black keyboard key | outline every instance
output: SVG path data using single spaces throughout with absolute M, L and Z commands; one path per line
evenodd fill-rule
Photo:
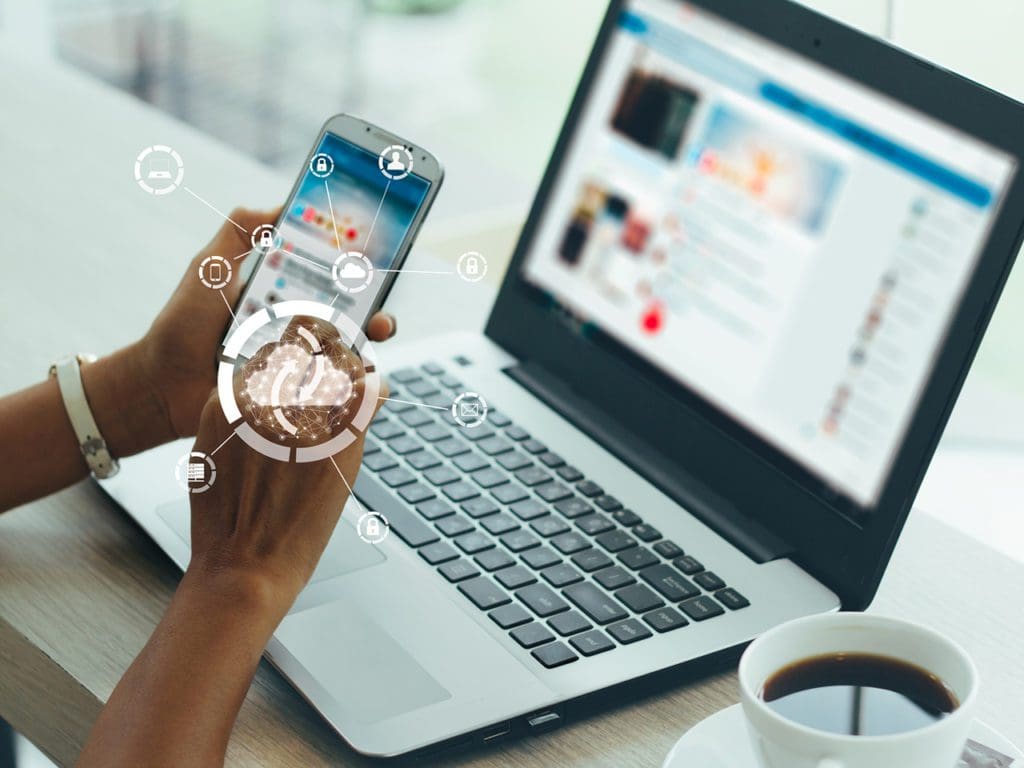
M 475 453 L 467 453 L 453 459 L 453 464 L 465 473 L 471 473 L 489 466 L 487 461 Z
M 580 493 L 586 497 L 591 498 L 599 496 L 604 493 L 603 488 L 595 482 L 589 480 L 585 480 L 577 483 L 576 488 Z
M 570 555 L 582 551 L 591 547 L 589 540 L 581 534 L 571 531 L 552 538 L 551 542 L 559 551 L 566 555 Z
M 633 570 L 639 570 L 659 563 L 657 556 L 647 549 L 643 547 L 636 547 L 620 552 L 617 557 L 625 565 Z
M 450 438 L 451 433 L 448 427 L 442 424 L 434 422 L 423 426 L 416 430 L 416 434 L 423 440 L 430 443 L 434 443 L 440 441 Z
M 454 537 L 468 532 L 474 530 L 474 526 L 465 516 L 459 515 L 454 515 L 442 519 L 435 524 L 438 530 L 448 537 Z
M 425 560 L 432 565 L 437 565 L 458 558 L 459 556 L 458 552 L 446 542 L 437 541 L 439 542 L 422 547 L 419 551 L 420 556 Z
M 712 592 L 725 588 L 726 584 L 717 574 L 711 571 L 705 571 L 695 575 L 693 579 L 700 587 L 707 591 Z
M 445 388 L 456 390 L 461 390 L 463 386 L 462 382 L 458 379 L 450 375 L 445 375 L 440 378 L 439 381 Z
M 555 503 L 554 507 L 559 513 L 569 519 L 574 519 L 591 513 L 595 510 L 587 502 L 577 497 L 574 497 Z
M 491 619 L 503 629 L 510 629 L 532 621 L 532 617 L 523 607 L 516 604 L 510 604 L 491 611 L 489 615 Z
M 387 453 L 379 452 L 363 457 L 363 465 L 373 471 L 377 472 L 389 469 L 397 466 L 397 461 Z
M 508 451 L 512 450 L 513 446 L 512 442 L 500 436 L 495 436 L 480 440 L 477 444 L 480 450 L 490 456 L 495 456 Z
M 525 530 L 521 529 L 504 534 L 500 538 L 501 543 L 512 552 L 518 553 L 539 545 L 540 541 L 535 535 Z
M 541 618 L 545 618 L 569 609 L 569 605 L 559 595 L 543 584 L 537 583 L 520 589 L 515 592 L 515 596 Z M 578 585 L 569 589 L 571 589 L 586 585 Z
M 528 565 L 535 570 L 539 570 L 561 562 L 561 558 L 549 548 L 545 546 L 541 546 L 530 550 L 521 555 L 521 559 Z
M 519 528 L 519 524 L 509 515 L 502 513 L 484 518 L 481 523 L 482 527 L 493 535 L 497 536 Z
M 519 441 L 527 439 L 530 437 L 529 433 L 524 429 L 517 425 L 512 425 L 505 430 L 505 434 L 508 438 L 518 442 Z
M 583 655 L 589 657 L 612 649 L 616 646 L 605 634 L 600 631 L 595 629 L 571 638 L 569 641 L 570 645 Z
M 487 498 L 483 497 L 477 497 L 469 500 L 461 504 L 461 509 L 474 519 L 479 519 L 498 512 L 499 508 L 494 502 Z
M 537 581 L 536 577 L 529 571 L 525 568 L 519 565 L 499 570 L 495 575 L 495 579 L 505 587 L 510 590 L 514 590 Z M 492 552 L 497 552 L 501 550 L 492 550 Z
M 417 548 L 430 543 L 439 541 L 440 537 L 425 523 L 410 511 L 398 505 L 391 505 L 386 516 L 391 531 L 396 534 L 411 547 Z
M 431 361 L 421 365 L 421 369 L 430 375 L 437 376 L 444 374 L 445 370 L 442 366 L 435 362 Z
M 558 502 L 566 499 L 572 497 L 572 493 L 570 489 L 562 483 L 556 482 L 552 482 L 533 488 L 539 497 L 550 503 Z
M 614 524 L 605 515 L 593 514 L 576 519 L 575 523 L 577 527 L 588 535 L 595 536 L 615 528 Z
M 612 512 L 619 509 L 623 506 L 619 500 L 612 496 L 607 494 L 596 497 L 592 502 L 606 512 Z
M 426 519 L 432 521 L 454 514 L 455 510 L 443 500 L 435 498 L 424 502 L 416 506 L 416 510 Z
M 493 436 L 496 434 L 495 430 L 489 426 L 485 425 L 478 425 L 477 427 L 465 428 L 461 434 L 464 438 L 474 442 L 477 442 Z
M 422 378 L 420 371 L 412 367 L 407 367 L 391 373 L 389 377 L 392 380 L 401 384 L 407 384 L 411 382 L 416 381 Z
M 566 646 L 559 642 L 554 642 L 531 651 L 531 655 L 535 658 L 546 668 L 555 668 L 576 661 L 579 657 Z
M 405 459 L 413 468 L 423 471 L 440 465 L 441 461 L 433 452 L 425 450 L 420 450 L 406 456 Z
M 433 422 L 433 418 L 425 409 L 417 408 L 408 411 L 399 415 L 398 420 L 410 428 L 417 428 Z
M 612 518 L 618 523 L 626 527 L 631 527 L 642 523 L 642 519 L 632 511 L 627 509 L 620 509 L 612 513 Z
M 504 504 L 512 504 L 529 496 L 523 487 L 516 483 L 511 482 L 495 488 L 492 492 L 495 498 Z
M 529 521 L 548 514 L 548 507 L 537 500 L 528 498 L 510 505 L 510 510 L 519 518 L 524 521 Z
M 545 452 L 548 448 L 538 440 L 530 438 L 521 443 L 522 448 L 529 453 L 536 455 Z
M 515 477 L 519 482 L 528 487 L 540 485 L 551 480 L 551 475 L 541 467 L 534 465 L 523 468 L 515 473 Z
M 442 486 L 442 491 L 448 498 L 457 503 L 462 502 L 479 495 L 479 491 L 475 487 L 464 481 L 459 481 Z
M 703 564 L 691 555 L 685 555 L 673 560 L 673 565 L 686 575 L 692 575 L 704 570 Z
M 406 484 L 414 482 L 416 478 L 414 474 L 408 470 L 402 467 L 396 467 L 396 468 L 385 471 L 380 474 L 380 479 L 389 486 L 393 488 Z
M 551 515 L 546 516 L 533 520 L 530 526 L 533 530 L 542 536 L 549 537 L 557 535 L 566 532 L 569 528 L 565 521 L 558 517 Z
M 381 418 L 385 410 L 390 413 L 402 413 L 416 407 L 412 402 L 400 402 L 403 393 L 396 388 L 392 387 L 390 397 L 400 399 L 394 400 L 387 400 L 382 411 L 378 414 L 377 418 Z
M 414 505 L 435 497 L 435 492 L 425 485 L 419 482 L 401 487 L 398 492 L 400 497 L 410 504 Z
M 632 643 L 652 636 L 653 633 L 646 627 L 638 621 L 634 619 L 628 619 L 607 626 L 605 630 L 617 640 L 624 645 Z
M 750 605 L 749 601 L 740 593 L 732 588 L 726 588 L 716 592 L 715 597 L 724 605 L 731 610 L 738 610 L 746 607 Z
M 551 451 L 547 451 L 538 455 L 537 458 L 541 463 L 550 468 L 555 468 L 565 464 L 564 459 L 559 455 Z
M 466 441 L 453 437 L 449 437 L 434 444 L 434 447 L 444 456 L 450 458 L 467 452 L 471 449 L 469 445 Z
M 660 597 L 647 587 L 641 584 L 636 584 L 622 588 L 615 592 L 615 597 L 635 613 L 643 613 L 664 605 L 664 601 Z
M 611 558 L 606 554 L 600 550 L 592 548 L 575 554 L 572 558 L 572 562 L 582 570 L 588 573 L 596 571 L 606 567 L 612 564 Z
M 537 622 L 533 622 L 514 629 L 509 633 L 519 644 L 525 648 L 535 648 L 551 641 L 555 639 L 554 635 L 543 625 Z
M 724 612 L 723 608 L 711 598 L 705 595 L 701 595 L 682 602 L 678 607 L 683 611 L 694 621 L 702 621 L 723 614 Z
M 508 477 L 505 472 L 497 468 L 490 467 L 478 471 L 472 474 L 473 481 L 482 488 L 489 489 L 508 482 Z
M 479 575 L 480 571 L 467 560 L 463 559 L 459 559 L 439 566 L 438 571 L 450 582 L 456 583 Z
M 440 466 L 429 470 L 424 473 L 425 478 L 434 485 L 441 486 L 458 480 L 461 476 L 449 467 L 445 466 Z
M 600 535 L 596 539 L 599 545 L 608 551 L 614 553 L 622 551 L 637 546 L 637 542 L 628 534 L 620 530 L 615 530 Z
M 700 591 L 689 580 L 682 576 L 674 569 L 665 564 L 658 564 L 642 570 L 639 575 L 645 581 L 671 602 L 676 602 L 699 595 Z
M 380 422 L 376 422 L 371 426 L 370 433 L 381 440 L 387 440 L 392 439 L 404 433 L 404 427 L 399 423 L 388 420 Z
M 516 471 L 532 464 L 530 458 L 517 451 L 501 454 L 497 459 L 498 464 L 508 471 Z
M 625 619 L 628 615 L 621 605 L 610 596 L 589 582 L 583 582 L 563 589 L 563 594 L 596 623 L 604 624 Z
M 644 615 L 643 620 L 656 631 L 661 633 L 687 626 L 689 622 L 677 611 L 670 607 L 665 607 L 650 612 Z
M 422 399 L 438 393 L 440 391 L 438 386 L 433 381 L 427 380 L 418 380 L 408 384 L 406 390 L 411 397 Z
M 652 547 L 658 554 L 667 559 L 674 559 L 683 555 L 684 553 L 681 547 L 671 540 L 661 540 Z
M 503 413 L 493 409 L 488 411 L 487 418 L 492 425 L 499 427 L 506 427 L 512 423 L 510 418 Z
M 614 566 L 597 572 L 594 577 L 595 581 L 607 590 L 614 590 L 626 585 L 632 584 L 636 581 L 634 577 L 622 568 L 618 566 Z
M 382 448 L 381 444 L 371 437 L 367 436 L 364 440 L 364 446 L 363 455 L 365 456 L 379 452 Z
M 563 465 L 556 470 L 556 472 L 561 478 L 567 482 L 575 482 L 583 478 L 583 474 L 576 468 L 570 465 Z
M 506 592 L 495 584 L 487 577 L 481 576 L 459 584 L 458 589 L 480 609 L 486 610 L 509 603 L 511 599 Z
M 561 563 L 544 569 L 540 573 L 542 578 L 554 587 L 559 588 L 582 581 L 582 575 L 573 567 L 565 563 Z
M 471 555 L 495 547 L 494 543 L 490 538 L 479 532 L 472 532 L 463 534 L 453 539 L 457 547 L 465 553 Z
M 661 532 L 647 524 L 641 524 L 633 527 L 632 532 L 635 536 L 645 542 L 655 541 L 661 538 Z
M 496 571 L 509 566 L 515 562 L 513 557 L 501 549 L 493 548 L 480 553 L 474 558 L 479 565 L 489 572 Z
M 423 447 L 421 442 L 417 438 L 407 435 L 402 435 L 388 441 L 388 447 L 395 453 L 401 456 L 404 456 L 419 450 Z
M 548 620 L 548 625 L 554 629 L 560 636 L 567 636 L 579 633 L 585 630 L 591 629 L 592 626 L 578 611 L 573 610 L 557 615 Z

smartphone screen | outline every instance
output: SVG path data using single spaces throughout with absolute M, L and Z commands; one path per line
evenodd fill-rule
M 327 131 L 313 154 L 313 167 L 309 166 L 284 210 L 274 242 L 255 269 L 239 303 L 236 314 L 239 323 L 264 307 L 284 300 L 301 299 L 317 301 L 340 308 L 361 327 L 365 325 L 383 287 L 392 275 L 381 270 L 391 269 L 430 190 L 431 182 L 413 172 L 396 181 L 390 181 L 379 169 L 377 154 Z M 332 276 L 332 267 L 342 252 L 361 252 L 373 266 L 370 284 L 355 294 L 340 291 Z M 323 165 L 315 165 L 322 154 L 333 160 L 333 169 L 323 177 Z

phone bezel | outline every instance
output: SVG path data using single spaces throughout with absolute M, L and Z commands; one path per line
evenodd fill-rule
M 332 116 L 325 122 L 307 154 L 303 165 L 285 199 L 286 203 L 274 224 L 275 230 L 279 229 L 287 215 L 287 204 L 295 197 L 326 134 L 330 133 L 374 154 L 378 154 L 387 147 L 396 144 L 404 146 L 413 156 L 414 173 L 429 182 L 426 196 L 407 230 L 389 270 L 395 270 L 386 272 L 364 322 L 363 327 L 384 304 L 405 262 L 417 235 L 436 197 L 444 178 L 443 167 L 434 155 L 420 146 L 365 120 L 343 113 Z M 245 281 L 234 308 L 236 314 L 252 281 L 262 266 L 269 249 L 256 248 L 245 261 L 255 258 L 255 262 Z M 225 339 L 229 335 L 230 325 L 225 329 Z

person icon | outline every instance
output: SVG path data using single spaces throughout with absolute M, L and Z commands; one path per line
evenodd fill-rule
M 399 153 L 397 150 L 393 150 L 391 154 L 391 159 L 387 165 L 387 171 L 394 172 L 400 173 L 406 170 L 405 164 L 399 159 Z

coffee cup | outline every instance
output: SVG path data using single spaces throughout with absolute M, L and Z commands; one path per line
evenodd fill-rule
M 854 613 L 818 615 L 789 622 L 767 632 L 749 646 L 738 665 L 742 707 L 754 749 L 762 768 L 955 768 L 966 742 L 976 706 L 978 677 L 974 664 L 961 647 L 933 629 L 897 619 Z M 798 679 L 808 680 L 808 675 L 800 671 L 805 665 L 833 658 L 841 660 L 875 659 L 902 669 L 948 692 L 950 706 L 917 726 L 877 735 L 857 727 L 847 732 L 808 725 L 817 715 L 803 719 L 786 712 L 765 688 L 780 679 L 784 687 L 795 691 Z M 839 686 L 821 687 L 834 696 Z M 817 699 L 818 705 L 831 700 L 826 697 Z M 856 715 L 859 719 L 861 706 L 858 702 Z

